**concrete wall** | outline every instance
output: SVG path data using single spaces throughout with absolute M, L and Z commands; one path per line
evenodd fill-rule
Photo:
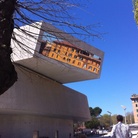
M 11 41 L 11 45 L 13 53 L 11 55 L 12 61 L 13 61 L 21 65 L 31 69 L 57 81 L 63 84 L 73 82 L 95 79 L 99 78 L 101 73 L 102 65 L 104 54 L 102 51 L 80 40 L 64 32 L 63 32 L 51 25 L 43 22 L 38 22 L 29 25 L 23 26 L 22 25 L 21 29 L 14 29 L 14 35 L 16 39 L 12 39 Z M 57 37 L 59 37 L 59 39 L 62 39 L 67 41 L 81 49 L 85 51 L 88 51 L 101 58 L 100 69 L 98 74 L 84 70 L 84 69 L 73 66 L 65 62 L 61 62 L 57 60 L 49 58 L 46 57 L 39 53 L 41 46 L 41 42 L 44 40 L 48 40 L 52 42 L 55 37 L 58 41 Z M 50 34 L 54 35 L 51 41 L 51 36 L 50 38 L 48 37 L 52 35 Z M 19 41 L 14 41 L 17 40 Z
M 72 125 L 73 127 L 73 122 L 72 120 L 68 120 L 53 118 L 48 118 L 44 116 L 26 115 L 0 115 L 0 134 L 1 138 L 34 138 L 33 136 L 35 132 L 37 132 L 39 137 L 57 138 L 56 137 L 56 133 L 58 130 L 58 134 L 59 138 L 69 138 L 70 133 L 73 137 L 73 132 Z
M 84 95 L 76 91 L 62 85 L 54 81 L 22 68 L 16 65 L 16 69 L 18 73 L 18 81 L 14 84 L 15 85 L 2 95 L 0 97 L 0 132 L 1 138 L 28 138 L 32 137 L 33 131 L 36 130 L 40 131 L 40 134 L 46 136 L 46 135 L 52 138 L 56 130 L 58 130 L 60 135 L 62 135 L 61 138 L 68 138 L 69 133 L 73 134 L 73 121 L 85 121 L 90 119 L 90 115 L 88 106 L 87 97 Z

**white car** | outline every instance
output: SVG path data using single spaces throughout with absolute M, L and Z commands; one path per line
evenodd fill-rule
M 108 132 L 109 131 L 102 129 L 104 130 L 98 130 L 98 134 L 107 134 Z
M 138 124 L 130 124 L 129 127 L 132 134 L 132 138 L 138 138 Z

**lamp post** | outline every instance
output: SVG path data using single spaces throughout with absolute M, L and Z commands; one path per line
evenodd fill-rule
M 125 121 L 125 125 L 126 123 L 126 107 L 122 105 L 120 106 L 124 109 Z
M 112 125 L 111 116 L 112 113 L 110 111 L 106 111 L 110 114 L 110 127 Z
M 100 115 L 99 116 L 100 126 L 104 126 L 103 125 L 102 117 L 104 116 Z

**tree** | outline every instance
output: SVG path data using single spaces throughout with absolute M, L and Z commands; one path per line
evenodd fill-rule
M 133 3 L 134 7 L 133 5 L 134 9 L 134 15 L 136 22 L 137 26 L 138 24 L 138 0 L 133 0 Z
M 126 115 L 126 120 L 127 124 L 131 124 L 134 123 L 134 117 L 133 112 L 127 112 Z
M 116 124 L 117 122 L 117 118 L 116 120 L 117 114 L 116 114 L 111 116 L 112 122 L 112 124 Z
M 129 124 L 130 124 L 134 123 L 134 117 L 133 112 L 127 112 L 126 115 L 126 123 Z M 112 120 L 112 123 L 115 124 L 117 123 L 117 118 L 116 120 L 117 115 L 113 115 L 111 116 Z M 124 115 L 123 123 L 125 123 L 125 117 Z
M 94 111 L 95 116 L 99 116 L 101 114 L 102 110 L 101 108 L 97 107 L 96 108 L 95 106 Z
M 16 0 L 3 0 L 1 1 L 0 2 L 0 94 L 4 93 L 8 88 L 12 86 L 17 79 L 17 74 L 12 63 L 10 57 L 11 52 L 12 54 L 12 48 L 11 50 L 10 43 L 14 26 L 13 14 L 15 9 Z
M 86 129 L 87 128 L 91 128 L 91 129 L 95 128 L 96 130 L 100 125 L 100 121 L 95 117 L 91 117 L 93 118 L 89 121 L 85 122 Z
M 91 118 L 91 120 L 86 122 L 85 123 L 86 128 L 92 128 L 90 129 L 94 128 L 98 128 L 99 125 L 100 127 L 100 121 L 98 116 L 101 114 L 102 110 L 100 107 L 94 107 L 96 108 L 89 107 Z
M 110 127 L 110 115 L 106 114 L 105 114 L 103 115 L 102 115 L 100 119 L 100 123 L 103 127 L 108 128 Z
M 16 40 L 15 36 L 14 38 L 14 34 L 12 35 L 14 27 L 15 28 L 19 29 L 25 34 L 33 37 L 34 34 L 30 32 L 26 32 L 19 27 L 22 25 L 31 24 L 31 23 L 42 20 L 44 21 L 52 24 L 63 29 L 67 27 L 68 27 L 68 33 L 72 34 L 73 35 L 79 35 L 84 37 L 82 38 L 89 37 L 100 37 L 100 33 L 92 33 L 93 26 L 89 25 L 85 26 L 77 23 L 75 18 L 72 15 L 72 11 L 75 11 L 77 7 L 79 10 L 81 6 L 82 6 L 80 1 L 66 0 L 1 0 L 0 3 L 0 68 L 0 94 L 4 93 L 7 90 L 17 81 L 17 74 L 11 61 L 11 56 L 12 50 L 10 44 L 12 36 L 14 40 Z M 17 41 L 19 44 L 18 40 Z
M 102 111 L 102 109 L 98 107 L 92 108 L 93 107 L 89 107 L 90 113 L 91 116 L 95 116 L 96 117 L 100 115 Z

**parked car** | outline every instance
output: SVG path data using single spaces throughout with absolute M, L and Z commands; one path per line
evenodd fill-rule
M 93 131 L 90 129 L 84 129 L 83 128 L 82 133 L 88 136 L 93 134 Z
M 132 138 L 137 138 L 138 136 L 138 124 L 130 124 L 129 127 L 132 134 Z
M 109 132 L 107 131 L 108 130 L 102 129 L 97 131 L 99 135 L 100 134 L 107 134 Z

